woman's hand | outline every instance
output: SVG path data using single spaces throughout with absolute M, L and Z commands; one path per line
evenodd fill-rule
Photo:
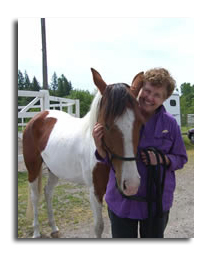
M 103 148 L 102 143 L 102 139 L 104 135 L 104 128 L 100 123 L 96 123 L 93 130 L 92 135 L 94 139 L 95 144 L 98 152 L 101 157 L 104 158 L 106 157 L 106 153 L 104 149 Z
M 150 151 L 147 151 L 147 152 L 149 156 L 150 161 L 150 165 L 157 165 L 157 160 L 155 155 L 154 152 Z M 141 156 L 142 160 L 145 164 L 145 165 L 149 164 L 147 158 L 146 154 L 143 152 L 141 152 Z M 161 163 L 161 158 L 160 161 Z
M 155 152 L 149 151 L 147 151 L 150 159 L 150 164 L 153 165 L 157 165 L 157 159 L 154 153 Z M 145 164 L 146 166 L 148 163 L 148 161 L 145 153 L 143 152 L 141 152 L 141 156 L 142 160 Z M 169 166 L 170 162 L 169 158 L 165 155 L 164 155 L 166 162 L 167 166 Z M 163 161 L 160 155 L 159 154 L 159 159 L 161 165 L 163 162 Z

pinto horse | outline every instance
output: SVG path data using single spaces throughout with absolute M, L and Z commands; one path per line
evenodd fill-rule
M 84 183 L 89 187 L 90 195 L 90 202 L 94 217 L 94 228 L 96 237 L 100 238 L 102 234 L 104 225 L 102 215 L 102 203 L 108 181 L 110 166 L 96 160 L 95 153 L 96 149 L 92 135 L 92 131 L 94 126 L 97 121 L 104 126 L 104 145 L 115 171 L 118 186 L 124 194 L 131 195 L 136 193 L 140 183 L 140 179 L 136 165 L 136 161 L 125 161 L 125 158 L 131 158 L 136 156 L 139 137 L 139 130 L 144 120 L 138 105 L 136 98 L 143 82 L 143 72 L 137 74 L 133 80 L 131 87 L 122 83 L 107 85 L 103 80 L 100 74 L 92 68 L 92 72 L 94 83 L 99 90 L 96 95 L 92 103 L 91 108 L 85 117 L 81 118 L 76 118 L 64 112 L 55 110 L 48 110 L 41 112 L 29 121 L 23 134 L 23 153 L 24 159 L 28 173 L 28 178 L 30 191 L 29 198 L 29 205 L 33 210 L 33 215 L 34 219 L 33 224 L 34 231 L 33 238 L 40 237 L 38 217 L 38 201 L 41 191 L 42 163 L 45 163 L 49 171 L 49 175 L 47 183 L 44 189 L 48 212 L 49 225 L 51 226 L 53 237 L 58 237 L 59 231 L 54 219 L 52 204 L 53 189 L 57 183 L 59 178 L 65 179 L 77 183 Z

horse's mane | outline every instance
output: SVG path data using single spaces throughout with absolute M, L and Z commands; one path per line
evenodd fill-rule
M 90 132 L 92 133 L 95 123 L 96 124 L 98 117 L 99 110 L 100 104 L 100 103 L 102 96 L 100 92 L 98 90 L 92 102 L 90 107 L 90 111 L 88 112 L 89 116 L 89 122 Z
M 135 99 L 129 90 L 129 86 L 126 84 L 122 83 L 118 83 L 116 84 L 108 85 L 106 88 L 105 92 L 100 104 L 100 108 L 104 108 L 104 115 L 103 117 L 105 121 L 106 121 L 111 118 L 114 120 L 116 118 L 121 116 L 129 105 L 129 103 L 132 107 L 135 100 Z
M 90 111 L 88 112 L 84 118 L 85 120 L 84 133 L 89 128 L 91 134 L 94 126 L 98 120 L 98 116 L 100 108 L 104 108 L 104 117 L 105 121 L 112 117 L 113 120 L 118 117 L 121 116 L 126 109 L 127 108 L 127 104 L 133 105 L 135 101 L 135 100 L 134 96 L 130 93 L 129 89 L 129 85 L 123 83 L 119 83 L 115 84 L 112 84 L 107 86 L 105 90 L 103 97 L 98 90 L 94 98 L 90 107 Z

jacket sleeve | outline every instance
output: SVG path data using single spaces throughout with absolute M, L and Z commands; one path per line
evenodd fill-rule
M 173 142 L 172 146 L 170 150 L 166 155 L 170 160 L 170 164 L 168 168 L 168 171 L 174 171 L 183 168 L 184 164 L 188 161 L 186 150 L 183 139 L 181 135 L 181 131 L 180 128 L 176 122 L 173 128 L 172 135 Z
M 104 163 L 108 165 L 110 165 L 109 157 L 107 151 L 106 153 L 106 157 L 104 158 L 102 158 L 99 154 L 97 150 L 95 152 L 96 159 L 100 162 Z

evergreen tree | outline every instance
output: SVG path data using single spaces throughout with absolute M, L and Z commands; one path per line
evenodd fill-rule
M 58 78 L 58 85 L 57 96 L 61 97 L 65 95 L 64 92 L 64 87 L 62 78 L 60 78 L 62 77 Z
M 54 72 L 52 78 L 50 85 L 50 87 L 53 93 L 53 95 L 56 95 L 56 91 L 58 90 L 58 79 L 56 73 L 57 72 Z
M 32 83 L 30 87 L 30 90 L 35 91 L 39 91 L 41 88 L 35 76 L 34 77 Z
M 26 71 L 25 70 L 24 77 L 24 90 L 30 90 L 31 84 L 29 77 Z
M 73 89 L 71 81 L 68 82 L 69 86 L 69 94 Z
M 182 94 L 180 98 L 181 112 L 183 114 L 190 114 L 194 113 L 194 85 L 190 86 L 192 85 L 189 83 L 183 83 L 181 86 L 181 92 Z
M 21 71 L 19 69 L 18 72 L 18 90 L 24 90 L 24 84 L 25 80 L 24 82 L 24 77 Z
M 70 94 L 71 88 L 72 90 L 71 82 L 68 82 L 67 78 L 62 74 L 60 78 L 58 78 L 58 88 L 57 95 L 60 97 L 66 96 Z

